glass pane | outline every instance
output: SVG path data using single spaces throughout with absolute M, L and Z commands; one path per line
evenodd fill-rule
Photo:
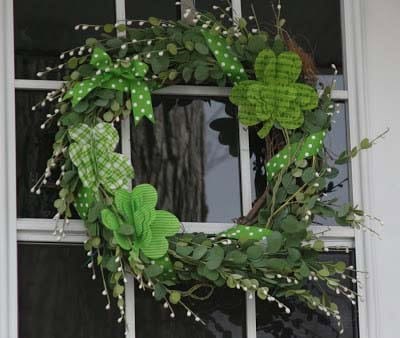
M 343 62 L 342 49 L 341 27 L 340 6 L 340 0 L 298 0 L 294 1 L 286 0 L 282 0 L 282 8 L 281 17 L 287 19 L 284 28 L 290 35 L 303 49 L 314 57 L 318 68 L 321 74 L 332 74 L 331 64 L 336 64 L 340 73 L 342 73 Z M 244 17 L 253 16 L 251 4 L 253 4 L 258 21 L 262 29 L 274 34 L 275 15 L 272 8 L 271 1 L 259 0 L 252 1 L 242 1 L 242 9 Z M 339 76 L 337 87 L 343 85 L 343 77 Z M 326 83 L 326 77 L 322 77 L 321 81 Z M 255 21 L 251 21 L 251 22 L 255 29 Z
M 176 0 L 152 0 L 147 2 L 139 0 L 125 0 L 126 12 L 126 19 L 142 19 L 147 20 L 150 16 L 157 17 L 163 19 L 175 20 L 179 18 L 180 14 L 180 6 L 175 5 Z
M 349 149 L 348 132 L 348 120 L 347 107 L 345 103 L 337 103 L 336 108 L 336 112 L 332 119 L 332 130 L 327 135 L 325 142 L 325 147 L 328 153 L 336 159 L 342 151 Z M 339 175 L 331 182 L 333 189 L 329 196 L 330 199 L 337 198 L 340 205 L 351 201 L 350 183 L 350 169 L 347 163 L 345 165 L 336 165 L 339 170 Z M 333 164 L 333 160 L 329 161 Z
M 15 68 L 16 78 L 22 78 L 37 79 L 36 74 L 38 71 L 42 71 L 48 66 L 52 67 L 62 62 L 59 58 L 60 53 L 64 51 L 84 44 L 86 38 L 90 36 L 96 36 L 98 33 L 90 29 L 85 32 L 73 30 L 76 24 L 102 24 L 115 22 L 115 15 L 114 0 L 87 0 L 83 1 L 77 0 L 62 1 L 44 0 L 14 0 L 14 19 L 15 51 Z M 55 73 L 47 77 L 60 80 L 60 74 Z
M 289 315 L 285 314 L 281 309 L 278 309 L 276 305 L 263 301 L 257 299 L 257 307 L 256 311 L 257 321 L 257 338 L 301 338 L 305 337 L 310 338 L 355 338 L 359 337 L 358 329 L 357 308 L 352 305 L 349 300 L 338 297 L 334 293 L 330 293 L 331 299 L 336 302 L 341 312 L 342 319 L 342 323 L 344 327 L 344 333 L 340 335 L 336 320 L 331 320 L 321 313 L 314 312 L 304 305 L 294 302 L 286 302 L 293 312 Z M 350 254 L 344 254 L 337 253 L 333 254 L 324 254 L 322 259 L 331 260 L 341 260 L 350 265 L 354 265 L 354 253 Z M 351 281 L 346 286 L 351 288 Z M 310 287 L 315 287 L 315 284 L 311 284 Z
M 341 152 L 349 148 L 348 135 L 348 118 L 346 103 L 336 103 L 335 112 L 332 119 L 332 129 L 327 135 L 325 141 L 325 148 L 327 152 L 327 156 L 328 162 L 334 164 L 334 158 L 337 158 Z M 254 183 L 252 191 L 252 197 L 254 201 L 262 195 L 266 187 L 266 180 L 264 166 L 266 148 L 265 141 L 258 137 L 254 128 L 249 128 L 250 146 L 250 150 L 252 169 L 251 175 Z M 351 191 L 350 168 L 347 163 L 343 165 L 335 165 L 339 172 L 338 176 L 331 181 L 329 186 L 328 199 L 338 198 L 337 205 L 351 202 Z M 314 221 L 315 224 L 330 225 L 337 225 L 333 219 L 324 219 L 317 217 Z
M 213 13 L 217 18 L 221 13 L 222 15 L 222 10 L 220 9 L 226 9 L 227 7 L 231 7 L 228 1 L 224 0 L 194 0 L 194 4 L 196 9 L 202 12 L 208 12 Z M 221 8 L 219 9 L 214 9 L 213 6 L 217 6 Z M 230 9 L 229 12 L 231 12 Z
M 91 272 L 87 268 L 88 259 L 82 246 L 35 245 L 27 244 L 18 244 L 18 263 L 19 277 L 18 281 L 19 303 L 19 338 L 83 338 L 94 337 L 99 338 L 124 337 L 124 323 L 118 324 L 117 320 L 119 313 L 116 304 L 112 304 L 110 311 L 105 310 L 106 300 L 102 293 L 102 283 L 100 277 L 93 281 L 91 277 Z
M 135 183 L 152 183 L 159 191 L 159 208 L 165 209 L 175 213 L 181 221 L 192 222 L 231 222 L 232 218 L 240 216 L 241 211 L 239 166 L 238 153 L 238 130 L 235 110 L 233 106 L 228 103 L 210 99 L 206 100 L 196 99 L 184 99 L 169 97 L 154 97 L 156 123 L 153 125 L 147 121 L 141 121 L 137 127 L 132 127 L 132 158 L 136 175 Z
M 17 168 L 17 215 L 21 218 L 51 218 L 55 215 L 56 211 L 53 206 L 53 201 L 58 197 L 58 189 L 55 183 L 59 174 L 55 172 L 49 179 L 46 188 L 42 189 L 40 196 L 30 192 L 31 188 L 43 173 L 48 159 L 52 153 L 52 145 L 57 127 L 54 125 L 49 129 L 42 130 L 40 126 L 46 119 L 46 114 L 53 112 L 50 105 L 32 112 L 31 107 L 44 98 L 47 92 L 37 91 L 17 90 L 16 95 L 16 146 Z
M 135 294 L 136 318 L 136 337 L 179 338 L 242 338 L 246 337 L 245 329 L 246 331 L 245 298 L 243 292 L 229 289 L 216 289 L 209 300 L 193 302 L 185 302 L 206 324 L 206 326 L 195 321 L 193 317 L 188 318 L 181 306 L 175 306 L 176 315 L 175 319 L 170 319 L 170 310 L 163 308 L 162 304 L 154 300 L 148 292 L 144 292 L 136 288 Z

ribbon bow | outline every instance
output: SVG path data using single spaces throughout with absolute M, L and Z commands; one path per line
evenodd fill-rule
M 127 67 L 113 63 L 111 58 L 106 52 L 99 48 L 95 48 L 92 54 L 90 64 L 98 70 L 95 75 L 78 83 L 66 93 L 64 99 L 72 98 L 72 106 L 76 105 L 90 93 L 94 89 L 98 87 L 126 92 L 131 94 L 131 102 L 135 125 L 144 116 L 154 123 L 154 117 L 151 99 L 150 91 L 144 79 L 143 79 L 148 70 L 148 66 L 144 63 L 133 59 Z

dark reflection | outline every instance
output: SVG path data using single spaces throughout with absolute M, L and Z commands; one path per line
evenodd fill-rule
M 36 245 L 18 244 L 18 263 L 19 277 L 18 281 L 19 305 L 19 338 L 83 338 L 94 337 L 99 338 L 124 337 L 124 323 L 118 324 L 117 319 L 119 315 L 116 304 L 112 304 L 110 311 L 105 310 L 106 300 L 102 293 L 102 283 L 100 277 L 93 281 L 91 277 L 91 271 L 87 269 L 87 257 L 81 246 Z
M 176 5 L 177 0 L 151 0 L 151 2 L 147 2 L 139 0 L 125 0 L 126 12 L 126 19 L 145 19 L 147 20 L 150 16 L 168 20 L 177 20 L 180 16 L 180 6 Z
M 162 303 L 156 302 L 149 292 L 144 292 L 136 288 L 135 294 L 136 318 L 136 337 L 176 338 L 242 338 L 246 337 L 245 330 L 246 332 L 245 298 L 243 292 L 229 289 L 217 289 L 209 299 L 204 301 L 184 301 L 206 324 L 206 326 L 195 321 L 192 317 L 188 318 L 184 309 L 180 305 L 175 306 L 176 314 L 176 319 L 171 319 L 169 310 L 163 308 Z
M 87 37 L 99 35 L 92 28 L 85 31 L 75 31 L 74 28 L 76 24 L 102 24 L 115 22 L 115 15 L 114 0 L 87 0 L 83 1 L 77 0 L 62 1 L 44 0 L 14 0 L 14 19 L 15 51 L 15 72 L 16 78 L 22 78 L 37 79 L 36 73 L 44 70 L 46 66 L 54 66 L 60 63 L 59 54 L 64 51 L 84 44 Z M 48 78 L 61 80 L 60 74 L 56 73 L 51 73 Z
M 16 141 L 17 173 L 17 215 L 21 218 L 52 218 L 56 212 L 53 206 L 53 201 L 58 197 L 58 189 L 55 183 L 59 174 L 55 170 L 53 175 L 48 179 L 48 183 L 46 187 L 42 189 L 42 193 L 37 195 L 30 192 L 31 188 L 43 173 L 48 159 L 52 153 L 52 146 L 57 128 L 55 125 L 42 130 L 40 126 L 46 119 L 46 114 L 52 113 L 54 108 L 49 105 L 32 112 L 31 107 L 44 98 L 47 92 L 39 91 L 34 91 L 18 90 L 16 93 Z
M 331 74 L 331 64 L 335 63 L 340 70 L 343 64 L 342 49 L 340 6 L 340 0 L 298 0 L 294 1 L 288 0 L 282 0 L 282 12 L 281 17 L 286 18 L 286 23 L 284 27 L 291 36 L 303 48 L 314 56 L 318 67 L 321 74 Z M 261 28 L 269 32 L 274 33 L 274 29 L 275 17 L 272 8 L 273 3 L 276 9 L 277 1 L 254 0 L 252 1 L 242 1 L 242 9 L 244 18 L 253 15 L 250 4 L 253 4 Z
M 340 335 L 336 320 L 328 318 L 322 314 L 309 309 L 308 307 L 300 303 L 291 301 L 284 301 L 291 308 L 292 313 L 288 315 L 274 305 L 264 301 L 257 300 L 257 338 L 355 338 L 359 337 L 358 329 L 357 308 L 352 305 L 349 300 L 339 297 L 333 292 L 328 290 L 330 297 L 338 306 L 340 310 L 344 329 L 344 333 Z M 323 254 L 321 259 L 329 261 L 335 261 L 340 260 L 345 262 L 349 265 L 354 264 L 354 251 L 350 254 L 339 253 L 331 254 Z M 310 287 L 317 293 L 319 292 L 313 283 L 310 283 Z M 352 284 L 349 279 L 345 285 L 350 288 Z
M 153 125 L 147 121 L 141 121 L 137 127 L 132 127 L 132 157 L 136 175 L 135 183 L 152 183 L 159 191 L 159 207 L 174 212 L 182 221 L 217 222 L 229 222 L 240 214 L 241 207 L 240 196 L 238 149 L 238 132 L 234 109 L 230 104 L 214 100 L 186 99 L 171 97 L 154 97 L 156 123 Z

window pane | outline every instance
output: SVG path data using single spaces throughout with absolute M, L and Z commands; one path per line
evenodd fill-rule
M 340 0 L 298 0 L 294 1 L 286 0 L 282 0 L 282 9 L 281 16 L 287 20 L 284 28 L 297 43 L 306 51 L 314 56 L 316 63 L 321 74 L 332 74 L 331 64 L 335 63 L 341 73 L 342 71 L 343 62 L 342 51 L 341 24 L 340 9 Z M 251 9 L 251 3 L 253 3 L 258 20 L 262 29 L 274 34 L 274 28 L 275 18 L 270 1 L 260 0 L 254 0 L 252 1 L 242 1 L 242 6 L 243 16 L 247 17 L 254 14 Z M 338 84 L 338 90 L 341 83 L 343 86 L 343 79 L 339 75 Z M 251 21 L 251 22 L 255 29 L 255 21 Z M 322 82 L 326 82 L 326 78 L 322 78 Z
M 114 0 L 87 0 L 83 1 L 77 0 L 62 1 L 44 0 L 14 0 L 15 67 L 16 78 L 22 78 L 37 79 L 36 72 L 44 70 L 46 66 L 54 66 L 62 62 L 59 58 L 60 53 L 64 51 L 84 44 L 87 37 L 99 34 L 90 29 L 85 32 L 73 30 L 76 24 L 98 24 L 111 23 L 115 22 L 115 17 Z M 60 74 L 55 73 L 47 77 L 53 79 L 61 79 Z
M 338 306 L 341 313 L 342 321 L 344 328 L 344 333 L 340 336 L 336 320 L 331 320 L 322 314 L 311 310 L 305 305 L 294 302 L 286 302 L 293 312 L 289 315 L 286 314 L 274 304 L 259 300 L 257 300 L 257 309 L 256 313 L 257 319 L 257 338 L 301 338 L 305 337 L 314 338 L 355 338 L 359 337 L 358 329 L 357 308 L 352 305 L 349 300 L 339 297 L 333 292 L 330 297 Z M 350 265 L 355 261 L 354 254 L 344 254 L 336 253 L 334 254 L 324 254 L 322 259 L 331 260 L 341 260 Z M 347 287 L 351 288 L 351 282 L 348 280 Z M 316 284 L 310 284 L 312 288 Z
M 162 303 L 156 302 L 148 292 L 144 292 L 136 288 L 135 292 L 136 308 L 136 337 L 179 338 L 242 338 L 246 337 L 245 310 L 245 298 L 243 292 L 227 289 L 216 289 L 209 300 L 193 302 L 185 302 L 207 325 L 195 322 L 193 316 L 188 318 L 185 311 L 179 306 L 175 306 L 176 314 L 175 319 L 171 319 L 169 310 L 163 308 Z
M 197 99 L 183 99 L 167 97 L 154 97 L 161 102 L 155 104 L 155 111 L 156 123 L 153 125 L 147 121 L 141 121 L 137 127 L 132 127 L 132 158 L 136 175 L 135 183 L 152 183 L 159 191 L 159 208 L 165 209 L 175 213 L 181 221 L 192 222 L 231 222 L 232 218 L 240 216 L 241 211 L 238 148 L 238 130 L 235 109 L 230 104 L 212 99 L 205 100 Z
M 163 19 L 175 20 L 179 18 L 180 14 L 180 7 L 175 4 L 176 0 L 152 0 L 147 2 L 139 0 L 125 0 L 126 12 L 126 19 L 147 19 L 152 16 L 157 17 Z
M 52 146 L 56 129 L 54 125 L 49 129 L 41 130 L 40 125 L 45 121 L 47 113 L 53 113 L 50 105 L 32 112 L 31 107 L 44 98 L 47 92 L 37 91 L 18 90 L 16 93 L 16 146 L 17 168 L 17 216 L 23 218 L 51 218 L 55 215 L 56 211 L 53 206 L 53 201 L 58 197 L 58 190 L 55 184 L 59 174 L 55 172 L 49 179 L 46 188 L 42 189 L 41 195 L 37 195 L 30 192 L 31 188 L 43 173 L 48 159 L 52 153 Z
M 345 103 L 338 103 L 336 107 L 337 111 L 332 118 L 332 130 L 327 135 L 325 142 L 325 147 L 328 153 L 336 159 L 342 151 L 349 149 L 348 130 L 348 120 L 347 107 Z M 337 198 L 340 205 L 351 201 L 350 189 L 351 185 L 350 176 L 350 169 L 347 163 L 345 165 L 336 165 L 339 170 L 339 174 L 332 182 L 333 189 L 329 196 L 330 199 Z M 335 161 L 331 160 L 329 162 L 333 165 Z
M 332 118 L 332 128 L 325 138 L 325 149 L 327 153 L 327 160 L 334 166 L 334 159 L 338 157 L 341 152 L 349 148 L 348 133 L 348 120 L 347 107 L 345 103 L 339 101 L 335 108 L 336 112 Z M 266 187 L 266 175 L 264 167 L 266 148 L 265 141 L 259 138 L 255 129 L 249 127 L 250 146 L 250 150 L 252 169 L 251 173 L 253 182 L 252 197 L 254 201 L 262 195 Z M 329 190 L 327 199 L 338 199 L 337 204 L 339 205 L 351 202 L 351 191 L 350 168 L 347 163 L 342 165 L 335 165 L 339 172 L 338 176 L 331 181 L 328 186 Z M 317 217 L 313 222 L 317 224 L 328 225 L 337 225 L 333 219 L 324 219 Z
M 18 282 L 19 302 L 19 338 L 83 338 L 94 337 L 99 338 L 124 337 L 124 325 L 116 323 L 119 313 L 116 304 L 112 304 L 110 311 L 105 311 L 106 299 L 101 293 L 103 289 L 101 279 L 92 280 L 91 273 L 87 268 L 88 259 L 82 246 L 35 245 L 27 244 L 18 244 L 18 262 L 19 278 Z

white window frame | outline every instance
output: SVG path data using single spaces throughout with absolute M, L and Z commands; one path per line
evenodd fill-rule
M 40 242 L 55 242 L 53 234 L 54 224 L 52 219 L 17 219 L 16 212 L 15 98 L 15 89 L 52 90 L 60 87 L 61 82 L 41 80 L 14 80 L 13 0 L 0 0 L 0 226 L 0 337 L 18 338 L 17 317 L 17 241 Z M 367 109 L 365 95 L 363 47 L 365 39 L 363 0 L 341 0 L 345 74 L 347 89 L 334 91 L 333 98 L 339 101 L 346 101 L 349 113 L 349 122 L 350 144 L 356 144 L 360 137 L 367 135 L 370 128 L 366 115 Z M 323 238 L 330 246 L 347 246 L 356 248 L 356 263 L 359 270 L 367 270 L 371 273 L 367 281 L 363 273 L 357 277 L 363 282 L 366 300 L 358 304 L 360 338 L 379 338 L 376 293 L 374 289 L 374 243 L 364 233 L 356 232 L 350 228 L 314 226 L 316 232 L 326 231 Z M 247 127 L 239 126 L 242 213 L 246 214 L 250 210 L 252 200 L 251 163 Z M 371 205 L 367 183 L 370 172 L 366 154 L 351 163 L 353 200 L 362 207 L 368 210 Z M 162 95 L 218 96 L 225 97 L 229 95 L 229 88 L 189 86 L 172 86 L 158 91 Z M 128 338 L 135 338 L 134 291 L 132 278 L 128 281 L 126 313 L 129 330 Z M 246 297 L 246 324 L 247 338 L 256 338 L 256 318 L 255 297 Z M 72 221 L 66 230 L 66 236 L 61 242 L 68 243 L 82 243 L 86 238 L 84 227 L 82 221 Z M 197 223 L 183 223 L 188 231 L 216 232 L 225 230 L 233 224 Z M 128 120 L 122 123 L 122 152 L 130 158 L 130 126 Z M 125 20 L 125 0 L 115 0 L 117 21 Z M 232 0 L 233 9 L 237 15 L 241 15 L 241 0 Z

